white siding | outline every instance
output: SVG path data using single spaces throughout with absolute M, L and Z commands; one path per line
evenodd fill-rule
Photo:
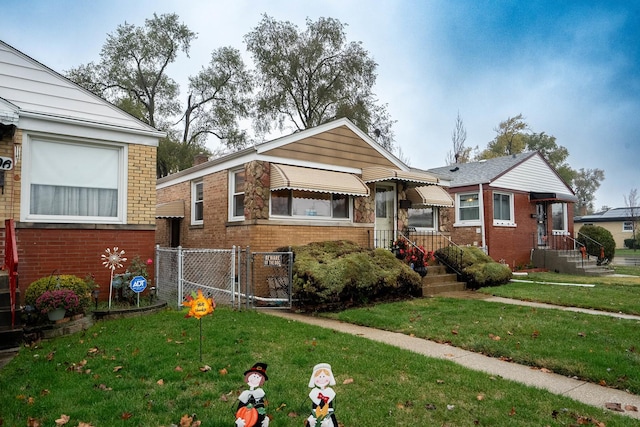
M 5 44 L 0 41 L 0 97 L 20 108 L 21 112 L 30 113 L 56 118 L 76 120 L 82 122 L 95 123 L 146 132 L 157 132 L 152 128 L 137 120 L 100 98 L 81 88 L 65 78 L 34 60 Z
M 539 155 L 535 155 L 518 165 L 495 180 L 490 185 L 493 187 L 504 188 L 529 192 L 553 192 L 567 194 L 572 194 L 571 190 L 559 177 Z

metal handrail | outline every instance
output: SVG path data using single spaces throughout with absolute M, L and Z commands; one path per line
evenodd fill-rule
M 436 230 L 423 234 L 431 236 L 433 252 L 435 258 L 441 263 L 453 271 L 459 276 L 462 274 L 455 265 L 451 265 L 445 258 L 440 257 L 437 253 L 437 249 L 441 249 L 445 247 L 455 247 L 455 260 L 458 266 L 461 264 L 463 252 L 459 245 L 452 241 L 450 237 L 443 234 Z M 408 241 L 412 246 L 425 253 L 424 249 L 418 245 L 408 236 L 403 231 L 398 231 L 398 235 Z M 448 245 L 442 245 L 440 244 L 434 245 L 434 236 L 441 241 L 446 241 Z M 408 229 L 406 233 L 410 233 L 412 229 Z M 414 231 L 418 236 L 422 235 L 414 230 Z
M 18 272 L 18 255 L 15 234 L 15 225 L 13 219 L 5 219 L 5 253 L 3 269 L 8 271 L 9 275 L 10 300 L 11 308 L 12 329 L 15 327 L 16 304 L 16 295 Z
M 604 260 L 604 245 L 590 237 L 578 231 L 577 234 L 578 238 L 582 237 L 589 242 L 600 248 L 600 253 L 597 257 L 598 261 L 601 262 Z M 586 245 L 582 245 L 585 246 L 585 252 L 586 250 Z M 588 252 L 587 251 L 587 256 L 589 256 Z

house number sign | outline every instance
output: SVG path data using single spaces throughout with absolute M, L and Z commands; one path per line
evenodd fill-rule
M 11 170 L 13 167 L 13 159 L 4 157 L 0 157 L 0 170 Z

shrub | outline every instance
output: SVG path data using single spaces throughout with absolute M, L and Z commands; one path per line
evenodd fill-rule
M 601 259 L 601 244 L 604 249 L 604 258 L 609 261 L 613 260 L 615 253 L 615 241 L 610 231 L 600 226 L 586 225 L 579 230 L 577 241 L 585 245 L 588 254 Z
M 332 309 L 365 304 L 377 301 L 411 297 L 421 295 L 421 278 L 405 264 L 397 259 L 390 251 L 382 249 L 368 250 L 348 241 L 331 241 L 329 242 L 318 242 L 291 248 L 294 253 L 293 276 L 293 298 L 300 307 L 306 309 Z
M 62 289 L 68 289 L 74 292 L 79 301 L 79 305 L 75 313 L 84 313 L 91 303 L 91 290 L 88 284 L 82 279 L 73 275 L 63 275 L 53 276 L 53 275 L 38 279 L 30 284 L 26 290 L 25 295 L 25 304 L 36 307 L 36 302 L 38 298 L 47 291 L 52 291 Z
M 511 279 L 512 275 L 511 269 L 507 266 L 496 262 L 477 247 L 461 247 L 450 246 L 436 251 L 437 257 L 441 259 L 460 273 L 468 288 L 475 289 L 482 287 L 499 285 L 507 283 Z
M 629 249 L 640 249 L 640 241 L 633 239 L 624 239 L 624 247 L 628 248 Z

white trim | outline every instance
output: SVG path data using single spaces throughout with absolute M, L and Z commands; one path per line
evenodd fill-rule
M 195 180 L 191 182 L 191 212 L 190 217 L 191 221 L 191 225 L 203 225 L 204 221 L 204 182 L 201 180 Z M 196 212 L 196 203 L 202 203 L 202 214 L 203 218 L 199 220 L 195 218 Z M 202 200 L 197 200 L 197 188 L 199 185 L 202 186 Z
M 481 214 L 482 210 L 481 199 L 481 194 L 478 190 L 472 191 L 459 192 L 455 194 L 456 198 L 455 209 L 455 218 L 454 227 L 475 226 L 481 226 Z M 460 209 L 461 208 L 460 201 L 460 195 L 477 195 L 478 199 L 478 219 L 468 220 L 460 220 Z
M 86 223 L 109 224 L 127 224 L 128 183 L 128 144 L 114 143 L 68 137 L 64 137 L 32 132 L 24 132 L 22 141 L 23 149 L 20 212 L 20 221 L 25 222 L 50 223 Z M 118 203 L 117 215 L 113 217 L 79 216 L 47 215 L 38 215 L 30 214 L 31 174 L 31 158 L 32 139 L 36 139 L 52 143 L 73 143 L 87 147 L 96 147 L 118 149 L 118 175 L 117 179 Z
M 492 196 L 494 200 L 492 200 L 493 211 L 492 215 L 493 225 L 501 227 L 516 227 L 517 225 L 514 220 L 515 219 L 514 202 L 514 193 L 502 191 L 493 191 Z M 496 219 L 495 216 L 495 195 L 505 196 L 509 196 L 509 213 L 510 217 L 509 220 Z
M 237 168 L 228 170 L 228 221 L 241 221 L 245 220 L 244 214 L 241 216 L 234 216 L 235 200 L 235 196 L 241 194 L 245 195 L 245 192 L 235 192 L 235 177 L 236 173 L 241 172 L 245 172 L 245 168 Z

